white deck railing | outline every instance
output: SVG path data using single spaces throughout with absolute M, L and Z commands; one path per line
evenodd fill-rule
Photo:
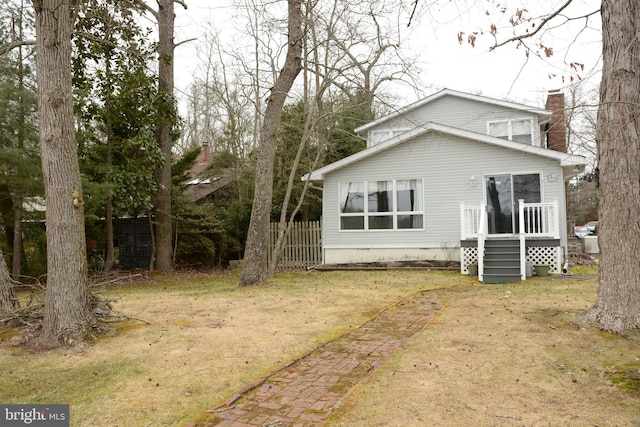
M 558 201 L 542 203 L 526 203 L 522 200 L 519 200 L 519 207 L 518 218 L 520 234 L 526 237 L 533 237 L 560 238 L 559 217 L 559 212 Z M 461 232 L 461 240 L 476 239 L 481 231 L 487 232 L 487 226 L 486 205 L 482 203 L 477 205 L 460 204 Z
M 485 204 L 475 205 L 470 205 L 460 204 L 461 232 L 461 240 L 474 239 L 478 237 L 479 230 L 484 218 L 485 222 L 487 217 L 483 215 L 483 212 L 487 213 Z
M 558 200 L 548 203 L 526 203 L 521 198 L 519 201 L 519 219 L 521 234 L 532 237 L 541 237 L 560 238 L 559 221 Z
M 547 203 L 526 203 L 520 198 L 519 203 L 519 209 L 517 213 L 519 233 L 514 233 L 514 237 L 518 237 L 520 244 L 520 263 L 521 279 L 526 281 L 526 238 L 531 237 L 553 238 L 560 239 L 558 200 Z M 484 272 L 484 255 L 485 243 L 488 233 L 488 221 L 486 204 L 482 203 L 478 205 L 469 205 L 461 204 L 461 240 L 477 239 L 477 249 L 478 279 L 482 283 Z
M 482 203 L 479 205 L 468 205 L 460 204 L 461 232 L 461 240 L 470 239 L 477 239 L 477 255 L 478 281 L 483 282 L 484 266 L 484 255 L 485 243 L 487 235 L 487 213 L 486 204 Z M 466 268 L 466 266 L 461 266 L 461 268 Z

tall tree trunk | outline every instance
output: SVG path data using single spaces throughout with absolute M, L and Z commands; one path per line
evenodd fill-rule
M 165 161 L 163 165 L 157 172 L 160 188 L 155 205 L 155 239 L 156 243 L 155 258 L 155 269 L 162 271 L 169 271 L 173 269 L 171 198 L 171 158 L 172 140 L 170 130 L 172 119 L 172 112 L 166 108 L 160 108 L 156 134 L 157 143 L 164 155 Z M 174 72 L 173 68 L 174 50 L 174 0 L 158 0 L 159 64 L 159 94 L 162 100 L 163 104 L 172 98 L 174 87 Z
M 6 317 L 12 313 L 19 305 L 18 301 L 14 293 L 12 283 L 4 257 L 0 249 L 0 319 Z
M 307 147 L 311 131 L 311 122 L 313 120 L 309 111 L 305 111 L 305 124 L 302 137 L 301 137 L 288 179 L 284 197 L 282 204 L 280 219 L 278 223 L 277 236 L 271 258 L 271 262 L 268 266 L 268 279 L 273 278 L 282 255 L 285 241 L 293 223 L 295 216 L 298 212 L 304 200 L 308 183 L 309 182 L 305 182 L 304 187 L 297 204 L 288 221 L 287 219 L 288 213 L 288 207 L 293 191 L 294 181 L 297 175 L 298 167 L 304 151 Z
M 110 191 L 107 196 L 105 214 L 105 231 L 106 239 L 105 256 L 103 270 L 104 273 L 109 273 L 113 269 L 114 261 L 114 236 L 113 213 L 113 196 Z
M 14 281 L 20 281 L 22 260 L 23 243 L 22 238 L 22 216 L 23 212 L 22 207 L 23 200 L 22 196 L 17 196 L 16 201 L 14 217 L 14 225 L 13 230 L 14 234 L 12 250 L 12 271 L 11 275 Z
M 43 326 L 38 342 L 41 347 L 50 348 L 73 344 L 87 339 L 92 331 L 93 319 L 90 301 L 81 184 L 74 125 L 71 72 L 71 43 L 72 25 L 69 0 L 33 0 L 36 17 L 36 65 L 38 89 L 40 147 L 46 199 L 47 281 Z
M 111 181 L 113 170 L 113 105 L 111 95 L 113 91 L 112 86 L 111 60 L 112 49 L 108 49 L 105 53 L 106 62 L 105 69 L 105 77 L 107 80 L 107 89 L 105 95 L 105 128 L 106 134 L 106 167 L 109 174 L 109 178 Z M 105 209 L 105 236 L 106 240 L 105 255 L 103 269 L 103 273 L 108 273 L 112 270 L 114 262 L 114 238 L 113 215 L 113 190 L 110 185 L 107 195 Z M 111 22 L 109 16 L 105 16 L 105 30 L 107 39 L 111 39 L 110 26 Z
M 272 202 L 273 184 L 273 170 L 276 147 L 277 135 L 281 120 L 282 109 L 289 91 L 302 68 L 302 42 L 303 32 L 302 25 L 303 21 L 302 0 L 288 0 L 288 48 L 284 66 L 277 77 L 268 100 L 260 133 L 260 142 L 256 168 L 255 188 L 253 206 L 245 249 L 243 268 L 239 286 L 265 285 L 268 278 L 268 263 L 267 259 L 269 222 Z
M 599 237 L 600 252 L 599 285 L 596 303 L 586 314 L 585 320 L 598 323 L 606 330 L 617 333 L 623 333 L 625 329 L 640 328 L 640 264 L 637 257 L 640 249 L 640 145 L 640 40 L 637 35 L 640 24 L 640 3 L 636 0 L 603 0 L 601 9 L 603 29 L 603 63 L 599 110 L 597 122 L 597 137 L 600 175 L 599 186 Z
M 14 198 L 14 216 L 12 254 L 12 278 L 16 281 L 20 281 L 21 271 L 23 245 L 22 236 L 23 200 L 23 194 L 16 194 Z M 18 47 L 18 69 L 19 89 L 20 93 L 19 98 L 19 116 L 18 141 L 18 149 L 23 151 L 25 142 L 26 128 L 26 109 L 24 95 L 26 88 L 24 79 L 25 75 L 25 67 L 23 53 L 23 46 Z M 20 3 L 20 13 L 18 31 L 18 39 L 22 41 L 24 37 L 23 26 L 24 2 Z M 16 170 L 16 174 L 20 175 L 21 170 Z
M 11 189 L 8 184 L 2 183 L 4 184 L 0 184 L 0 214 L 2 221 L 1 223 L 6 240 L 8 245 L 12 247 L 14 242 L 14 220 L 13 216 L 16 207 L 14 204 L 14 200 Z

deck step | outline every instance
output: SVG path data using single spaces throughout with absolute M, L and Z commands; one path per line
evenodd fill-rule
M 512 283 L 521 281 L 521 277 L 519 274 L 515 275 L 505 274 L 484 274 L 482 283 L 487 284 L 501 284 Z
M 491 239 L 485 241 L 484 265 L 483 274 L 483 283 L 490 284 L 498 284 L 511 283 L 521 281 L 520 262 L 520 242 L 515 239 Z

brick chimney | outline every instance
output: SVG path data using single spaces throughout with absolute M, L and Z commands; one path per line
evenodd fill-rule
M 551 90 L 548 94 L 545 108 L 553 112 L 546 127 L 546 148 L 562 152 L 567 152 L 566 130 L 565 107 L 565 103 L 564 94 L 559 90 Z
M 208 144 L 207 142 L 203 142 L 201 148 L 200 163 L 203 164 L 207 164 L 208 162 Z

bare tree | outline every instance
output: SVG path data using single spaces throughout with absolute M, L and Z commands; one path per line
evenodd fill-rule
M 376 97 L 379 104 L 384 104 L 383 99 L 395 96 L 388 94 L 383 96 L 382 89 L 387 82 L 402 82 L 418 92 L 420 85 L 417 81 L 416 56 L 402 50 L 404 34 L 409 33 L 411 29 L 400 29 L 398 23 L 403 15 L 402 1 L 394 2 L 383 2 L 366 0 L 358 2 L 335 2 L 331 13 L 316 12 L 317 23 L 324 26 L 331 51 L 342 58 L 334 70 L 337 75 L 333 84 L 343 89 L 346 94 L 360 93 L 365 95 L 373 116 Z
M 594 305 L 585 316 L 585 320 L 598 323 L 606 330 L 621 334 L 628 329 L 640 329 L 640 264 L 637 260 L 637 255 L 640 250 L 640 241 L 637 237 L 640 230 L 640 118 L 640 40 L 637 35 L 640 24 L 640 4 L 635 0 L 603 0 L 601 7 L 603 30 L 603 65 L 597 128 L 599 176 L 599 229 L 600 263 L 598 296 Z
M 45 179 L 47 243 L 47 282 L 43 328 L 37 344 L 43 347 L 52 348 L 84 341 L 91 337 L 94 320 L 91 310 L 85 240 L 83 201 L 74 125 L 71 73 L 71 37 L 73 28 L 69 0 L 33 0 L 36 17 L 37 80 L 38 84 L 40 144 L 43 175 Z
M 281 119 L 281 112 L 289 91 L 302 68 L 303 20 L 302 0 L 288 0 L 288 23 L 287 52 L 284 65 L 275 82 L 266 104 L 266 108 L 260 134 L 260 140 L 256 170 L 256 182 L 252 212 L 245 251 L 243 268 L 239 286 L 265 285 L 268 277 L 267 259 L 268 241 L 268 231 L 271 209 L 271 202 L 273 190 L 273 168 L 277 134 Z
M 597 157 L 596 134 L 596 129 L 598 105 L 598 89 L 589 87 L 584 83 L 585 81 L 580 82 L 570 85 L 567 90 L 567 102 L 565 114 L 567 125 L 567 137 L 569 145 L 568 147 L 572 153 L 585 156 L 588 160 L 590 164 L 589 171 L 593 172 L 597 166 L 595 162 Z
M 302 206 L 308 187 L 308 181 L 305 181 L 301 194 L 298 195 L 298 203 L 287 219 L 289 202 L 292 196 L 294 185 L 294 180 L 299 177 L 298 168 L 304 151 L 309 147 L 311 140 L 311 136 L 314 129 L 313 123 L 316 111 L 315 106 L 319 103 L 304 103 L 310 107 L 305 109 L 304 118 L 304 130 L 293 161 L 291 167 L 284 198 L 282 205 L 280 219 L 278 223 L 277 237 L 275 242 L 270 264 L 268 266 L 268 278 L 272 278 L 275 274 L 276 269 L 282 254 L 286 237 L 291 229 L 295 217 Z M 322 154 L 324 145 L 324 140 L 318 145 L 315 158 L 312 165 L 314 170 Z
M 201 72 L 191 85 L 191 102 L 193 106 L 189 108 L 189 128 L 192 144 L 198 146 L 205 142 L 213 152 L 224 151 L 231 153 L 236 159 L 246 159 L 254 147 L 253 128 L 259 114 L 252 100 L 257 90 L 253 84 L 253 74 L 246 72 L 247 67 L 244 58 L 236 52 L 226 50 L 217 33 L 211 29 L 204 36 L 204 47 L 199 58 L 201 65 Z
M 319 165 L 326 151 L 327 131 L 332 121 L 324 105 L 330 101 L 332 90 L 350 98 L 359 97 L 368 111 L 369 120 L 374 118 L 373 112 L 376 96 L 379 104 L 386 97 L 380 94 L 385 83 L 402 79 L 415 88 L 418 84 L 410 78 L 414 69 L 414 60 L 400 50 L 401 31 L 391 24 L 395 8 L 372 1 L 363 1 L 356 4 L 340 2 L 329 3 L 329 8 L 321 8 L 319 4 L 307 11 L 306 24 L 304 76 L 304 130 L 293 161 L 281 209 L 277 235 L 269 267 L 269 278 L 274 275 L 287 234 L 291 228 L 295 217 L 301 208 L 308 190 L 308 181 L 304 184 L 299 194 L 293 194 L 294 181 L 310 170 L 299 171 L 298 167 L 304 152 L 314 140 L 316 153 L 311 163 L 312 170 Z M 288 213 L 288 204 L 294 196 L 298 201 L 292 212 Z

